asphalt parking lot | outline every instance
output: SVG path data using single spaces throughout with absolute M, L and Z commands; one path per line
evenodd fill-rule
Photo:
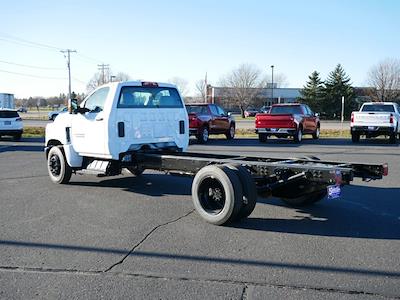
M 400 299 L 400 147 L 381 140 L 365 141 L 355 145 L 344 139 L 305 139 L 301 145 L 284 140 L 273 140 L 261 145 L 256 139 L 212 140 L 206 145 L 191 144 L 188 151 L 236 154 L 271 157 L 298 157 L 312 154 L 322 159 L 374 163 L 389 162 L 389 176 L 380 181 L 366 182 L 359 180 L 344 188 L 342 198 L 337 200 L 324 200 L 310 208 L 296 209 L 287 207 L 275 198 L 260 198 L 254 211 L 247 220 L 228 226 L 214 226 L 206 223 L 194 212 L 190 194 L 191 178 L 172 176 L 149 170 L 141 176 L 98 177 L 73 175 L 70 185 L 55 185 L 48 179 L 43 150 L 43 141 L 39 139 L 24 139 L 20 142 L 0 140 L 0 299 L 12 299 L 59 298 L 203 299 Z

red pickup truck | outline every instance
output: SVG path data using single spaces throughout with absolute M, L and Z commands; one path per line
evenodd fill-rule
M 235 134 L 235 123 L 234 119 L 230 114 L 225 112 L 221 107 L 215 104 L 190 104 L 185 106 L 188 112 L 189 124 L 189 129 L 190 135 L 195 135 L 199 143 L 207 143 L 210 134 L 225 134 L 227 139 L 233 139 Z
M 318 139 L 320 134 L 320 121 L 317 113 L 316 115 L 306 104 L 292 103 L 294 104 L 277 104 L 273 105 L 268 113 L 257 114 L 255 121 L 256 133 L 258 134 L 260 142 L 266 142 L 269 136 L 275 136 L 281 138 L 285 138 L 292 136 L 295 142 L 301 142 L 304 134 L 311 134 L 314 139 Z

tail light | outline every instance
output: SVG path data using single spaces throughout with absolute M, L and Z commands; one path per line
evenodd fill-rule
M 387 176 L 388 174 L 388 164 L 386 163 L 384 164 L 383 165 L 383 176 Z
M 20 117 L 16 118 L 15 122 L 16 121 L 22 121 L 22 119 L 23 118 Z
M 390 114 L 390 124 L 393 124 L 394 122 L 394 118 L 393 114 Z
M 351 116 L 351 123 L 354 123 L 354 113 L 352 113 Z

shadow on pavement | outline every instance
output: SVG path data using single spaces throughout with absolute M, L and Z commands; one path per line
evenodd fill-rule
M 272 198 L 270 199 L 260 198 L 258 205 L 261 203 L 286 207 L 300 213 L 293 218 L 283 219 L 255 218 L 250 217 L 239 223 L 232 224 L 231 226 L 238 228 L 262 231 L 324 236 L 341 237 L 383 239 L 388 239 L 400 240 L 400 203 L 398 200 L 400 193 L 400 188 L 383 188 L 356 186 L 350 186 L 344 192 L 343 199 L 329 200 L 325 199 L 320 202 L 308 207 L 300 208 L 291 208 L 286 206 L 278 199 Z
M 0 245 L 3 247 L 7 246 L 16 248 L 37 249 L 68 251 L 95 253 L 101 253 L 119 255 L 128 255 L 132 257 L 169 260 L 174 261 L 182 261 L 210 263 L 222 265 L 251 266 L 285 269 L 297 271 L 327 272 L 332 273 L 358 275 L 396 278 L 400 278 L 400 272 L 371 269 L 352 268 L 315 265 L 269 261 L 245 259 L 241 258 L 240 259 L 219 257 L 191 255 L 144 251 L 135 251 L 131 253 L 125 249 L 106 248 L 58 244 L 39 243 L 7 240 L 0 240 Z M 14 269 L 11 267 L 5 267 L 8 269 Z M 51 271 L 47 267 L 46 271 Z
M 74 182 L 74 176 L 71 180 L 70 185 L 81 186 L 89 186 L 113 188 L 117 188 L 122 190 L 145 195 L 152 196 L 175 195 L 191 195 L 191 187 L 193 179 L 189 177 L 174 176 L 163 174 L 146 174 L 146 173 L 140 176 L 126 175 L 128 176 L 93 182 Z

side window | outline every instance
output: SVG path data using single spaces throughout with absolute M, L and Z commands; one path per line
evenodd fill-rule
M 109 91 L 109 87 L 105 87 L 98 90 L 90 96 L 89 97 L 86 101 L 84 107 L 90 110 L 90 111 L 97 112 L 102 111 L 104 108 L 104 104 L 107 97 Z
M 214 115 L 218 115 L 218 111 L 215 105 L 211 105 L 209 106 L 212 114 Z
M 221 108 L 222 107 L 216 106 L 217 107 L 218 115 L 220 115 L 223 116 L 221 115 L 225 116 L 226 115 L 225 111 Z

